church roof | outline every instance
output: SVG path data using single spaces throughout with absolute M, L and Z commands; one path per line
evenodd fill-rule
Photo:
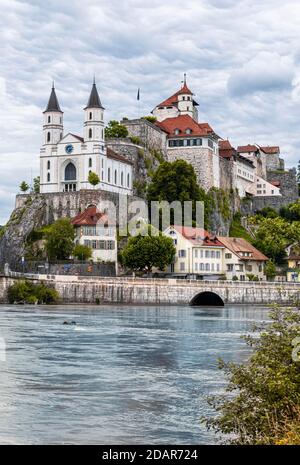
M 168 118 L 160 122 L 156 122 L 155 124 L 168 133 L 169 137 L 175 137 L 198 136 L 207 136 L 215 133 L 208 123 L 197 123 L 193 118 L 188 115 L 181 115 L 173 118 Z M 180 130 L 179 134 L 175 134 L 175 130 Z M 188 130 L 192 131 L 189 133 L 185 132 Z
M 85 108 L 85 109 L 92 108 L 99 108 L 104 109 L 104 107 L 103 107 L 99 96 L 95 82 L 94 81 L 92 88 L 88 102 L 86 107 Z
M 60 108 L 58 100 L 56 94 L 54 86 L 54 83 L 53 85 L 50 96 L 45 112 L 55 111 L 62 112 Z

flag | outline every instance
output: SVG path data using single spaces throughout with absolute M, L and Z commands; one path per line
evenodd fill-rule
M 140 99 L 140 88 L 138 88 L 137 97 L 138 102 Z

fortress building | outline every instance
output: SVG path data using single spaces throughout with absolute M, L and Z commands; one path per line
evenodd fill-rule
M 52 193 L 76 191 L 93 188 L 88 181 L 89 173 L 94 172 L 99 176 L 100 182 L 96 189 L 132 195 L 132 164 L 124 157 L 105 147 L 105 140 L 104 109 L 99 96 L 95 82 L 94 81 L 84 113 L 83 135 L 76 135 L 70 132 L 64 135 L 63 115 L 53 85 L 47 107 L 43 113 L 44 117 L 43 134 L 43 145 L 40 151 L 40 179 L 41 193 Z

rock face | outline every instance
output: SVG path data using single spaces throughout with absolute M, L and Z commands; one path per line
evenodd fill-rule
M 0 239 L 0 269 L 3 269 L 5 263 L 12 265 L 24 255 L 26 239 L 32 230 L 36 229 L 45 224 L 47 224 L 46 217 L 46 202 L 44 196 L 29 197 L 31 196 L 23 196 L 25 197 L 23 205 L 19 205 L 13 212 L 8 222 Z
M 240 198 L 237 193 L 233 191 L 223 190 L 216 191 L 211 191 L 210 195 L 212 200 L 212 206 L 211 211 L 209 215 L 209 230 L 214 234 L 222 236 L 228 236 L 230 228 L 233 218 L 234 214 L 240 210 Z

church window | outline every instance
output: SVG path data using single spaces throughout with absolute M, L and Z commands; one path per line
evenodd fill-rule
M 63 135 L 64 134 L 60 133 L 60 139 L 62 139 Z
M 117 170 L 115 170 L 114 175 L 114 183 L 117 184 Z
M 92 120 L 92 112 L 90 112 L 89 115 L 89 119 Z
M 60 124 L 62 124 L 62 117 L 60 117 Z
M 51 135 L 49 131 L 47 134 L 47 142 L 50 142 L 50 139 Z
M 121 176 L 121 186 L 123 186 L 124 181 L 123 177 L 124 179 L 124 175 L 122 171 Z
M 49 115 L 48 117 L 48 123 L 52 122 L 51 121 L 51 117 Z
M 92 165 L 92 158 L 89 158 L 89 166 L 91 169 Z
M 127 186 L 129 189 L 130 185 L 130 176 L 128 172 L 127 177 Z
M 47 164 L 47 169 L 50 170 L 50 161 L 48 161 Z
M 65 170 L 65 181 L 71 181 L 76 180 L 76 168 L 74 164 L 70 162 L 66 167 Z
M 47 176 L 47 182 L 50 182 L 50 173 L 48 173 Z
M 91 140 L 92 136 L 92 130 L 90 127 L 89 132 L 89 137 Z
M 108 182 L 110 182 L 110 175 L 111 171 L 110 173 L 110 168 L 108 168 Z

